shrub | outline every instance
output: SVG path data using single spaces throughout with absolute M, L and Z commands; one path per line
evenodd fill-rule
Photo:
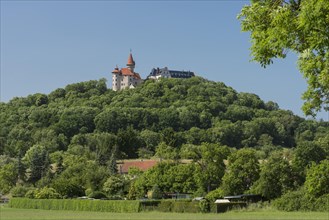
M 207 199 L 212 202 L 215 202 L 216 199 L 222 198 L 224 197 L 224 193 L 222 189 L 220 188 L 216 188 L 218 189 L 209 192 L 205 197 Z
M 140 211 L 157 211 L 158 209 L 158 207 L 161 202 L 161 200 L 144 200 L 146 201 L 141 201 L 140 204 Z
M 160 204 L 158 206 L 157 211 L 164 212 L 176 212 L 185 213 L 183 212 L 194 213 L 201 212 L 200 207 L 198 202 L 193 202 L 189 200 L 183 201 L 185 200 L 161 200 Z
M 38 199 L 60 199 L 61 197 L 61 195 L 60 194 L 56 192 L 56 190 L 52 188 L 45 187 L 41 189 L 37 192 L 36 191 L 35 198 Z
M 183 201 L 174 201 L 173 204 L 172 208 L 172 212 L 192 213 L 196 213 L 201 212 L 200 209 L 199 202 Z
M 30 199 L 34 199 L 37 192 L 37 189 L 31 189 L 27 191 L 25 195 L 25 197 Z
M 217 213 L 225 212 L 233 209 L 239 209 L 243 208 L 247 206 L 247 203 L 243 202 L 231 202 L 229 203 L 225 203 L 217 204 Z
M 59 193 L 63 196 L 70 198 L 71 198 L 82 196 L 87 195 L 89 194 L 85 194 L 85 192 L 84 188 L 77 183 L 74 182 L 68 179 L 58 178 L 60 179 L 56 179 L 51 186 Z
M 201 200 L 199 203 L 200 211 L 204 213 L 206 213 L 210 212 L 210 204 L 209 200 L 205 199 Z
M 148 191 L 147 195 L 149 199 L 161 199 L 163 196 L 163 194 L 159 187 L 156 185 L 151 189 L 153 190 Z
M 283 211 L 328 211 L 329 199 L 329 194 L 326 194 L 320 197 L 314 197 L 306 193 L 304 189 L 303 188 L 296 191 L 289 192 L 285 194 L 281 197 L 280 198 L 273 201 L 272 205 L 276 208 Z
M 158 207 L 158 211 L 163 212 L 171 212 L 172 210 L 172 201 L 170 200 L 162 200 Z
M 23 186 L 17 186 L 11 189 L 11 193 L 12 197 L 24 197 L 26 193 L 31 189 Z
M 97 191 L 92 192 L 88 197 L 90 198 L 99 199 L 107 199 L 107 197 L 103 192 Z
M 329 202 L 329 193 L 327 194 L 326 194 L 322 196 L 317 199 L 316 200 L 314 204 L 315 206 L 316 211 L 321 211 L 326 212 L 324 211 L 328 212 Z

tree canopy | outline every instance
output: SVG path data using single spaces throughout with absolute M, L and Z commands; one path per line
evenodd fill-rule
M 242 30 L 251 32 L 251 54 L 254 61 L 258 62 L 264 67 L 272 63 L 274 58 L 285 58 L 288 52 L 291 51 L 298 54 L 298 68 L 307 80 L 308 87 L 302 97 L 305 101 L 304 105 L 302 109 L 306 115 L 314 115 L 323 108 L 328 112 L 329 100 L 329 0 L 252 0 L 250 5 L 243 7 L 238 17 L 241 21 Z
M 145 81 L 140 87 L 115 92 L 106 88 L 105 80 L 81 82 L 57 89 L 49 94 L 36 94 L 10 100 L 8 103 L 0 103 L 0 193 L 36 198 L 52 197 L 71 198 L 82 196 L 105 196 L 112 199 L 121 198 L 135 199 L 144 197 L 148 194 L 152 197 L 158 197 L 167 192 L 190 193 L 196 196 L 204 196 L 209 192 L 209 198 L 215 199 L 230 194 L 257 192 L 269 199 L 277 198 L 289 190 L 295 190 L 307 181 L 307 190 L 308 194 L 323 196 L 324 191 L 311 187 L 327 168 L 318 167 L 328 156 L 329 122 L 308 120 L 295 115 L 290 111 L 283 110 L 274 102 L 264 102 L 256 94 L 240 93 L 220 82 L 214 82 L 198 77 L 188 79 L 162 79 L 158 81 Z M 126 174 L 120 174 L 120 163 L 125 160 L 141 160 L 150 159 L 156 160 L 156 165 L 145 172 L 137 169 Z

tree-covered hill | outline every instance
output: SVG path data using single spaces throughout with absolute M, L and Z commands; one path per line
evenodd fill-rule
M 53 187 L 61 196 L 72 197 L 99 190 L 112 195 L 118 193 L 110 187 L 116 182 L 121 182 L 121 192 L 135 198 L 156 185 L 162 190 L 172 190 L 196 193 L 212 190 L 223 184 L 221 189 L 229 193 L 241 193 L 251 189 L 251 181 L 258 181 L 255 190 L 261 192 L 265 180 L 258 166 L 251 168 L 255 175 L 246 177 L 250 183 L 240 183 L 236 186 L 225 185 L 225 181 L 232 182 L 232 176 L 226 174 L 225 170 L 235 169 L 240 170 L 239 166 L 235 167 L 233 161 L 240 161 L 239 157 L 252 161 L 265 160 L 274 161 L 284 157 L 289 161 L 285 166 L 294 160 L 296 178 L 294 182 L 295 186 L 302 186 L 306 176 L 305 169 L 313 162 L 318 163 L 328 157 L 329 133 L 329 122 L 307 120 L 295 115 L 291 111 L 281 110 L 275 102 L 263 102 L 256 94 L 240 93 L 220 82 L 214 82 L 198 77 L 187 79 L 163 79 L 159 81 L 148 80 L 138 88 L 114 92 L 107 88 L 105 79 L 84 82 L 68 85 L 64 88 L 57 89 L 49 94 L 36 94 L 21 98 L 15 98 L 6 103 L 0 103 L 0 192 L 7 193 L 17 184 L 26 187 Z M 152 157 L 175 160 L 190 159 L 196 162 L 189 165 L 175 164 L 160 165 L 157 172 L 151 170 L 149 174 L 155 182 L 143 182 L 123 179 L 115 175 L 117 159 L 146 158 Z M 158 176 L 168 172 L 182 175 L 183 183 L 169 175 L 165 181 Z M 228 158 L 231 163 L 226 167 L 222 161 Z M 286 189 L 294 188 L 289 183 Z
M 280 110 L 277 104 L 271 101 L 266 103 L 260 99 L 257 95 L 248 93 L 239 93 L 222 83 L 209 81 L 198 77 L 184 80 L 178 79 L 164 79 L 158 82 L 147 81 L 139 88 L 115 92 L 107 88 L 105 80 L 83 82 L 69 85 L 63 89 L 59 88 L 47 95 L 43 94 L 36 94 L 23 98 L 15 98 L 7 103 L 1 103 L 0 124 L 0 136 L 1 140 L 0 153 L 16 157 L 20 154 L 24 155 L 27 150 L 36 144 L 47 145 L 47 150 L 51 153 L 58 150 L 68 150 L 73 141 L 88 134 L 109 133 L 117 138 L 119 150 L 125 153 L 128 158 L 138 158 L 138 149 L 144 148 L 151 154 L 155 152 L 155 148 L 159 142 L 163 141 L 170 146 L 177 148 L 186 143 L 199 144 L 203 142 L 218 143 L 236 148 L 249 147 L 278 146 L 291 148 L 295 146 L 298 141 L 317 139 L 327 134 L 328 124 L 323 122 L 308 121 L 295 115 L 291 111 Z M 146 143 L 151 136 L 155 139 L 153 144 Z

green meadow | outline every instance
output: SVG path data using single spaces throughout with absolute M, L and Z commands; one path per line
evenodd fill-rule
M 83 220 L 92 220 L 109 219 L 124 220 L 129 219 L 144 220 L 156 220 L 173 219 L 178 220 L 182 219 L 191 220 L 213 220 L 217 219 L 238 220 L 251 219 L 255 220 L 259 219 L 266 220 L 278 219 L 287 220 L 321 220 L 329 220 L 329 214 L 324 212 L 284 212 L 272 210 L 256 211 L 233 211 L 220 214 L 182 213 L 147 212 L 137 213 L 117 213 L 99 212 L 77 211 L 39 210 L 41 209 L 18 209 L 1 206 L 0 211 L 0 220 L 77 220 L 75 219 Z

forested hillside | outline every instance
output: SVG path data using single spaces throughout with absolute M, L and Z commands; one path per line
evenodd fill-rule
M 320 122 L 304 119 L 295 115 L 291 111 L 281 110 L 275 102 L 263 102 L 256 94 L 240 93 L 220 82 L 214 82 L 198 77 L 187 79 L 163 79 L 157 82 L 148 80 L 139 88 L 115 92 L 108 88 L 104 79 L 73 84 L 57 89 L 49 94 L 36 94 L 23 98 L 15 98 L 7 103 L 0 103 L 0 191 L 4 194 L 11 192 L 13 196 L 42 197 L 43 193 L 57 197 L 73 197 L 101 193 L 109 197 L 127 197 L 132 199 L 141 197 L 151 190 L 192 193 L 196 195 L 203 195 L 212 190 L 209 195 L 236 194 L 247 192 L 260 193 L 270 200 L 292 190 L 307 190 L 312 194 L 314 190 L 312 183 L 304 183 L 311 170 L 328 169 L 329 126 L 328 122 Z M 125 176 L 116 174 L 116 160 L 131 158 L 160 158 L 166 161 L 144 173 L 136 170 Z M 313 195 L 319 196 L 328 193 L 328 187 Z M 191 159 L 189 164 L 180 163 L 180 159 Z

